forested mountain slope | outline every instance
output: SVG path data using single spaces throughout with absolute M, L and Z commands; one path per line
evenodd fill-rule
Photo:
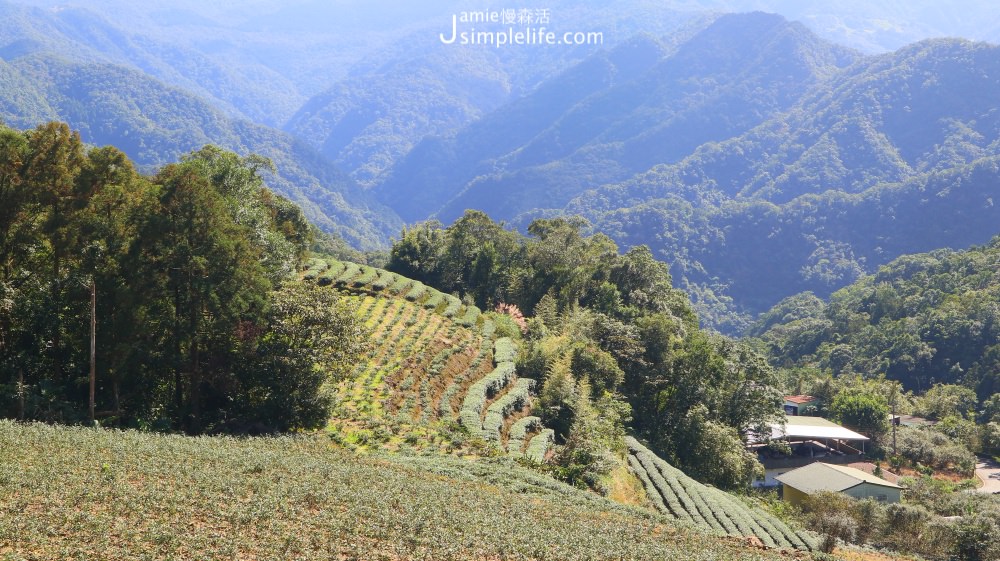
M 427 140 L 416 147 L 375 192 L 409 221 L 433 213 L 446 222 L 458 217 L 466 208 L 479 208 L 498 218 L 510 219 L 523 212 L 559 208 L 586 188 L 620 180 L 655 164 L 680 160 L 705 141 L 725 139 L 743 132 L 794 103 L 811 86 L 854 59 L 854 53 L 818 40 L 802 27 L 774 15 L 759 14 L 725 15 L 674 48 L 648 36 L 639 36 L 605 52 L 601 52 L 542 85 L 532 94 L 500 109 L 447 138 Z M 406 194 L 418 191 L 427 195 L 418 204 Z
M 49 54 L 28 54 L 0 60 L 0 120 L 14 127 L 30 128 L 50 120 L 63 120 L 80 131 L 83 141 L 95 145 L 114 144 L 147 169 L 176 160 L 180 155 L 208 144 L 214 144 L 243 153 L 253 152 L 271 158 L 278 171 L 269 181 L 270 185 L 302 206 L 310 219 L 320 227 L 336 232 L 357 246 L 372 248 L 384 243 L 402 225 L 391 211 L 373 202 L 342 172 L 301 141 L 286 133 L 247 121 L 231 118 L 194 95 L 163 84 L 139 72 L 111 64 L 74 62 Z
M 922 42 L 895 53 L 864 59 L 809 93 L 794 108 L 742 135 L 720 143 L 705 144 L 679 164 L 657 167 L 628 181 L 586 193 L 565 209 L 591 217 L 596 227 L 628 245 L 647 243 L 673 264 L 675 273 L 684 282 L 714 287 L 718 294 L 707 294 L 706 303 L 722 293 L 752 312 L 763 310 L 784 296 L 807 289 L 823 295 L 897 256 L 944 246 L 961 247 L 989 240 L 1000 223 L 993 202 L 1000 149 L 1000 120 L 992 103 L 1000 91 L 999 47 L 951 39 Z
M 548 22 L 534 24 L 556 32 L 589 31 L 600 33 L 600 40 L 589 44 L 566 46 L 518 46 L 502 48 L 443 44 L 440 37 L 450 35 L 451 13 L 445 12 L 413 29 L 371 60 L 359 63 L 352 72 L 306 102 L 286 124 L 285 129 L 310 142 L 362 184 L 369 187 L 380 184 L 395 163 L 426 138 L 448 135 L 499 108 L 534 92 L 539 85 L 599 51 L 613 49 L 636 33 L 646 33 L 674 45 L 710 22 L 713 16 L 695 11 L 690 12 L 647 1 L 619 0 L 590 5 L 560 0 L 545 7 Z M 504 32 L 505 26 L 482 24 L 478 29 Z M 528 23 L 513 28 L 532 28 Z M 467 5 L 454 13 L 471 9 Z
M 138 14 L 133 6 L 101 6 L 92 2 L 76 6 L 29 7 L 18 2 L 0 2 L 0 57 L 10 60 L 27 54 L 48 53 L 77 62 L 100 62 L 128 67 L 161 81 L 186 90 L 205 99 L 228 115 L 251 119 L 262 124 L 275 126 L 299 104 L 302 98 L 293 82 L 279 72 L 255 60 L 233 56 L 225 24 L 209 17 L 188 17 L 186 26 L 170 25 L 170 10 L 157 11 L 155 4 L 144 6 L 153 9 L 152 14 Z M 214 47 L 208 48 L 205 36 L 215 34 Z M 149 24 L 150 20 L 157 22 L 161 28 Z
M 988 244 L 963 251 L 943 250 L 901 257 L 833 294 L 826 303 L 807 293 L 787 298 L 761 317 L 749 333 L 765 342 L 775 363 L 829 370 L 836 374 L 855 372 L 871 377 L 885 373 L 889 379 L 901 381 L 906 389 L 923 392 L 935 384 L 960 384 L 976 389 L 981 402 L 1000 390 L 1000 275 L 1000 240 L 999 236 Z

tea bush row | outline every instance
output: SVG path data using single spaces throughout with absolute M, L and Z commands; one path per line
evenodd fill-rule
M 483 435 L 486 440 L 500 441 L 501 432 L 505 419 L 513 413 L 521 409 L 530 402 L 531 392 L 535 384 L 534 379 L 518 378 L 508 392 L 504 394 L 489 406 L 483 422 Z
M 484 406 L 489 399 L 509 384 L 516 376 L 515 365 L 511 362 L 498 363 L 489 374 L 476 382 L 470 387 L 465 397 L 459 418 L 460 422 L 475 436 L 483 436 L 482 413 Z
M 510 454 L 515 456 L 519 456 L 523 455 L 524 442 L 529 432 L 540 430 L 543 428 L 542 422 L 539 417 L 529 415 L 518 420 L 511 425 L 508 434 L 508 443 L 507 447 Z
M 755 535 L 766 547 L 791 548 L 816 551 L 819 546 L 817 537 L 808 532 L 794 530 L 782 521 L 765 511 L 748 506 L 723 491 L 701 484 L 661 459 L 630 437 L 627 442 L 630 451 L 629 466 L 636 473 L 657 509 L 680 520 L 690 521 L 714 533 L 740 536 Z

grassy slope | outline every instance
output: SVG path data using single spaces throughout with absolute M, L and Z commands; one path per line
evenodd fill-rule
M 312 437 L 273 439 L 196 438 L 0 422 L 0 559 L 378 559 L 395 560 L 560 559 L 779 559 L 778 554 L 742 548 L 737 542 L 719 540 L 678 527 L 664 518 L 630 509 L 556 483 L 506 461 L 495 464 L 443 458 L 357 456 L 335 448 L 325 439 Z

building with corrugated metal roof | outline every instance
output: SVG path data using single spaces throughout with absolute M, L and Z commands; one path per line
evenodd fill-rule
M 858 499 L 870 498 L 885 503 L 900 503 L 902 488 L 898 485 L 855 468 L 818 462 L 814 462 L 806 466 L 786 472 L 775 478 L 782 484 L 782 496 L 785 501 L 794 504 L 800 504 L 806 496 L 822 491 L 839 492 Z

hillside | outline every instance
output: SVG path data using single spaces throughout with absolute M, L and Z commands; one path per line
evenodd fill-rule
M 412 280 L 384 270 L 342 261 L 314 259 L 303 274 L 303 280 L 338 290 L 357 307 L 357 315 L 371 331 L 372 346 L 367 356 L 337 388 L 330 430 L 337 440 L 350 447 L 398 449 L 401 444 L 445 452 L 461 449 L 466 436 L 455 431 L 459 422 L 469 435 L 491 443 L 515 456 L 526 454 L 538 463 L 544 460 L 554 433 L 543 428 L 538 418 L 530 415 L 534 380 L 517 377 L 514 365 L 516 346 L 509 338 L 497 336 L 494 322 L 482 314 L 478 308 Z
M 888 378 L 902 382 L 906 389 L 923 393 L 934 384 L 961 384 L 976 389 L 980 402 L 1000 391 L 997 366 L 1000 355 L 1000 319 L 996 303 L 1000 298 L 1000 238 L 994 238 L 989 244 L 962 251 L 942 250 L 898 258 L 831 296 L 826 303 L 807 293 L 788 298 L 763 315 L 750 332 L 767 344 L 773 362 L 828 370 L 838 374 L 856 372 L 870 377 L 885 373 Z
M 337 233 L 358 247 L 375 249 L 402 225 L 393 213 L 370 199 L 341 171 L 301 141 L 286 133 L 247 121 L 231 118 L 194 95 L 164 84 L 139 72 L 111 64 L 70 62 L 50 54 L 27 54 L 0 60 L 0 120 L 11 127 L 32 128 L 49 120 L 63 120 L 79 131 L 84 142 L 94 145 L 114 145 L 147 170 L 176 160 L 184 154 L 210 143 L 242 153 L 257 153 L 272 159 L 278 171 L 267 179 L 270 186 L 299 204 L 314 224 Z
M 385 455 L 366 457 L 338 451 L 322 438 L 244 439 L 198 438 L 2 422 L 0 433 L 0 554 L 11 559 L 64 559 L 68 557 L 96 557 L 122 559 L 230 558 L 283 559 L 380 559 L 643 560 L 662 558 L 709 560 L 786 558 L 779 554 L 745 547 L 741 542 L 706 536 L 648 513 L 616 504 L 551 480 L 507 462 L 469 462 L 456 459 Z
M 997 233 L 997 212 L 992 203 L 1000 129 L 991 101 L 998 91 L 997 46 L 952 40 L 924 42 L 893 53 L 862 60 L 802 98 L 794 108 L 731 140 L 704 145 L 678 164 L 655 167 L 631 180 L 585 193 L 564 209 L 588 216 L 597 228 L 626 245 L 646 243 L 671 264 L 681 284 L 702 297 L 701 312 L 711 318 L 711 306 L 759 313 L 789 294 L 809 290 L 823 296 L 898 256 L 946 246 L 961 247 L 984 242 Z M 761 269 L 768 270 L 768 282 L 760 283 Z
M 455 219 L 466 208 L 479 208 L 500 219 L 511 219 L 524 212 L 558 208 L 586 189 L 621 180 L 654 164 L 678 161 L 704 142 L 722 140 L 741 133 L 794 103 L 810 86 L 853 59 L 853 53 L 818 40 L 804 28 L 769 14 L 725 15 L 673 47 L 645 34 L 605 50 L 539 86 L 535 92 L 493 112 L 451 136 L 423 142 L 375 189 L 380 198 L 409 220 L 435 213 L 444 223 Z M 405 197 L 416 190 L 430 194 L 418 203 Z
M 327 433 L 339 444 L 360 452 L 376 450 L 435 452 L 441 454 L 505 455 L 539 464 L 545 461 L 557 434 L 533 413 L 538 410 L 535 381 L 518 375 L 515 361 L 518 351 L 513 339 L 497 336 L 495 322 L 477 308 L 416 281 L 382 269 L 328 259 L 312 259 L 302 275 L 303 280 L 338 291 L 356 306 L 356 314 L 371 331 L 372 348 L 347 379 L 337 384 L 335 402 Z M 757 536 L 766 547 L 812 550 L 818 548 L 813 536 L 792 530 L 771 515 L 745 505 L 731 496 L 693 480 L 629 437 L 627 463 L 637 479 L 635 483 L 661 513 L 676 521 L 721 536 Z M 692 512 L 673 511 L 663 506 L 672 491 L 661 485 L 665 478 L 687 490 L 679 491 Z M 733 514 L 709 514 L 709 504 Z

